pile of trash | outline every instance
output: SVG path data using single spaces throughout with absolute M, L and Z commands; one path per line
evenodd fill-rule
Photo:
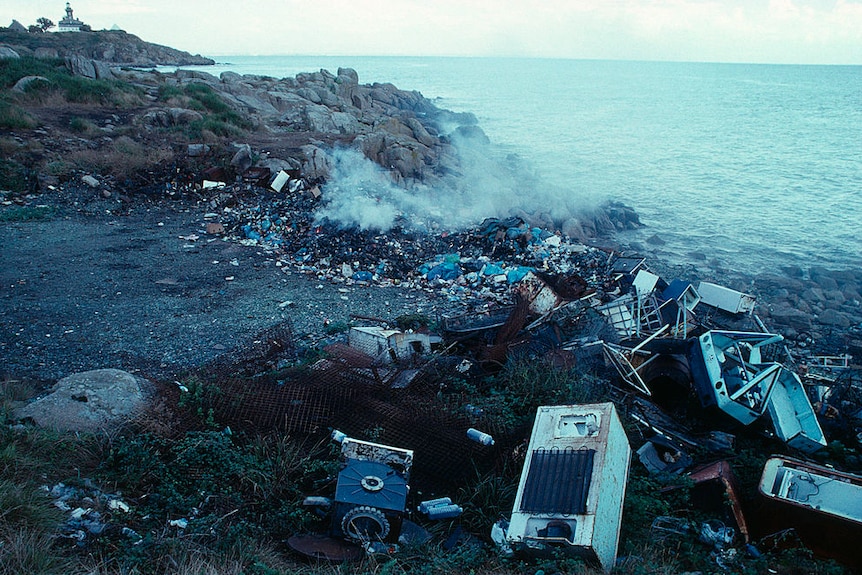
M 511 286 L 520 283 L 532 272 L 557 275 L 580 274 L 593 283 L 602 282 L 600 275 L 610 256 L 607 252 L 564 236 L 560 231 L 531 226 L 523 217 L 489 218 L 469 231 L 447 231 L 434 224 L 407 223 L 384 232 L 342 227 L 326 220 L 317 221 L 315 213 L 321 202 L 321 188 L 301 178 L 287 176 L 280 172 L 268 188 L 260 188 L 250 183 L 226 184 L 204 181 L 205 190 L 212 191 L 200 233 L 219 236 L 227 240 L 261 248 L 283 269 L 299 271 L 336 284 L 388 287 L 394 286 L 440 293 L 451 301 L 470 305 L 485 302 L 512 303 Z M 609 204 L 604 214 L 617 213 L 627 219 L 630 211 Z
M 503 286 L 512 294 L 513 305 L 441 318 L 439 339 L 392 329 L 354 327 L 347 340 L 355 352 L 369 356 L 365 364 L 407 369 L 421 356 L 442 348 L 463 374 L 477 365 L 490 369 L 523 352 L 538 357 L 569 355 L 568 365 L 598 360 L 611 370 L 614 403 L 539 407 L 512 516 L 489 527 L 502 553 L 543 556 L 562 550 L 610 569 L 614 565 L 630 458 L 636 458 L 649 474 L 686 476 L 692 503 L 713 518 L 697 525 L 677 517 L 657 517 L 652 527 L 656 537 L 692 537 L 712 548 L 714 560 L 722 569 L 733 569 L 743 557 L 759 557 L 761 546 L 790 532 L 818 554 L 858 567 L 848 538 L 862 536 L 862 509 L 850 502 L 862 500 L 862 477 L 822 465 L 814 458 L 834 440 L 852 449 L 862 448 L 862 388 L 857 367 L 849 355 L 796 355 L 757 317 L 755 296 L 709 282 L 666 281 L 648 270 L 644 258 L 598 257 L 597 249 L 569 250 L 566 243 L 530 233 L 519 253 L 528 255 L 518 265 L 536 263 L 535 253 L 556 264 L 562 250 L 581 257 L 568 258 L 569 267 L 545 268 L 568 271 L 568 275 L 483 262 L 493 273 L 463 272 L 463 259 L 444 256 L 425 263 L 420 271 L 425 282 L 450 282 L 448 290 L 468 274 L 491 279 L 489 284 Z M 741 494 L 730 457 L 742 439 L 756 436 L 771 444 L 775 453 L 765 464 L 756 494 Z M 627 438 L 616 416 L 619 408 L 635 423 Z M 485 445 L 494 445 L 493 437 L 476 429 L 466 431 L 487 439 Z M 494 234 L 520 228 L 495 223 Z M 592 272 L 585 278 L 572 270 Z
M 74 486 L 61 483 L 51 486 L 43 486 L 43 490 L 50 498 L 54 506 L 68 515 L 60 530 L 61 537 L 69 540 L 81 547 L 86 546 L 90 541 L 98 538 L 110 530 L 117 530 L 134 544 L 142 541 L 142 536 L 133 530 L 123 525 L 123 520 L 133 510 L 119 493 L 106 493 L 89 479 L 84 479 L 81 486 Z

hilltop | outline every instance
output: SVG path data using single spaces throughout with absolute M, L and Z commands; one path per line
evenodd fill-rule
M 94 31 L 74 33 L 30 33 L 18 31 L 8 28 L 0 28 L 0 45 L 5 45 L 13 49 L 20 55 L 47 58 L 67 58 L 75 56 L 96 60 L 118 65 L 141 67 L 192 65 L 211 65 L 215 63 L 212 59 L 164 46 L 147 42 L 134 35 L 121 31 Z

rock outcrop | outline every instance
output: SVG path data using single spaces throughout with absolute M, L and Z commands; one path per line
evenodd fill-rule
M 390 173 L 394 182 L 403 184 L 413 182 L 436 185 L 444 175 L 460 173 L 457 146 L 489 141 L 472 114 L 455 114 L 437 107 L 419 92 L 400 90 L 390 83 L 359 84 L 359 74 L 353 69 L 339 68 L 336 75 L 324 70 L 281 79 L 225 72 L 218 78 L 204 72 L 179 70 L 174 77 L 179 84 L 206 83 L 239 111 L 255 118 L 254 123 L 276 135 L 306 133 L 314 140 L 346 142 Z M 304 146 L 304 173 L 311 179 L 325 178 L 332 161 L 321 156 L 327 152 L 319 146 Z
M 84 432 L 96 432 L 112 429 L 132 419 L 145 406 L 148 382 L 124 371 L 116 369 L 101 369 L 71 375 L 60 380 L 50 394 L 40 398 L 15 411 L 14 418 L 21 420 L 30 420 L 39 426 L 63 431 Z
M 143 41 L 136 36 L 122 31 L 94 31 L 69 34 L 33 34 L 18 32 L 3 28 L 0 32 L 0 53 L 5 51 L 2 45 L 23 56 L 66 58 L 75 57 L 103 62 L 116 66 L 122 65 L 128 66 L 151 67 L 161 65 L 213 65 L 214 60 L 172 48 Z

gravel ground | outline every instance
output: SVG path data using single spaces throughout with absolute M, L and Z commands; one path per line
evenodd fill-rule
M 289 320 L 297 339 L 314 345 L 321 339 L 326 321 L 347 322 L 352 314 L 393 319 L 403 314 L 432 313 L 434 294 L 401 288 L 335 284 L 276 265 L 276 260 L 256 247 L 249 247 L 204 234 L 204 211 L 198 208 L 152 205 L 131 208 L 125 215 L 73 213 L 46 221 L 0 222 L 0 353 L 5 377 L 54 380 L 79 371 L 102 368 L 117 368 L 154 377 L 168 377 L 196 366 L 249 341 L 265 329 Z
M 327 323 L 348 323 L 353 315 L 391 320 L 401 315 L 422 313 L 433 319 L 439 312 L 467 311 L 440 294 L 424 289 L 372 285 L 323 279 L 279 262 L 277 254 L 206 233 L 206 204 L 198 201 L 122 201 L 72 187 L 38 200 L 52 202 L 53 217 L 40 221 L 0 221 L 0 377 L 37 379 L 52 382 L 75 372 L 105 368 L 123 369 L 153 379 L 168 379 L 250 344 L 263 331 L 289 322 L 298 346 L 316 347 L 341 335 L 327 335 Z M 858 358 L 861 342 L 856 332 L 834 325 L 839 320 L 858 325 L 857 277 L 837 274 L 848 300 L 826 298 L 840 284 L 825 272 L 805 283 L 789 277 L 757 276 L 759 313 L 771 323 L 787 316 L 800 325 L 776 326 L 800 352 L 836 355 L 848 351 Z M 317 249 L 328 250 L 335 262 L 368 256 L 370 262 L 381 256 L 368 244 L 356 252 L 356 239 L 330 235 L 316 237 Z M 401 266 L 417 265 L 430 254 L 460 251 L 455 247 L 420 242 L 400 248 Z M 694 270 L 662 270 L 659 262 L 652 262 L 664 277 L 696 277 Z M 797 309 L 804 304 L 812 309 L 807 313 Z M 830 313 L 838 319 L 823 323 Z

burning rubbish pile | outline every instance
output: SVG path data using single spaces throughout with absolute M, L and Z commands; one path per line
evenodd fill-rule
M 197 185 L 208 209 L 201 233 L 264 249 L 285 271 L 292 270 L 314 275 L 319 279 L 346 285 L 394 286 L 442 292 L 456 302 L 475 300 L 510 301 L 509 286 L 520 281 L 531 271 L 566 275 L 574 271 L 601 267 L 608 254 L 588 248 L 577 240 L 640 226 L 636 213 L 624 205 L 612 202 L 583 213 L 577 224 L 554 223 L 546 213 L 520 213 L 503 218 L 488 218 L 475 228 L 465 230 L 464 222 L 421 220 L 407 213 L 395 214 L 393 227 L 365 226 L 333 220 L 327 217 L 328 184 L 323 181 L 308 181 L 296 172 L 283 170 L 259 180 L 259 171 L 232 184 L 205 179 L 224 175 L 223 171 L 206 175 Z M 260 182 L 270 180 L 269 186 L 261 189 Z

